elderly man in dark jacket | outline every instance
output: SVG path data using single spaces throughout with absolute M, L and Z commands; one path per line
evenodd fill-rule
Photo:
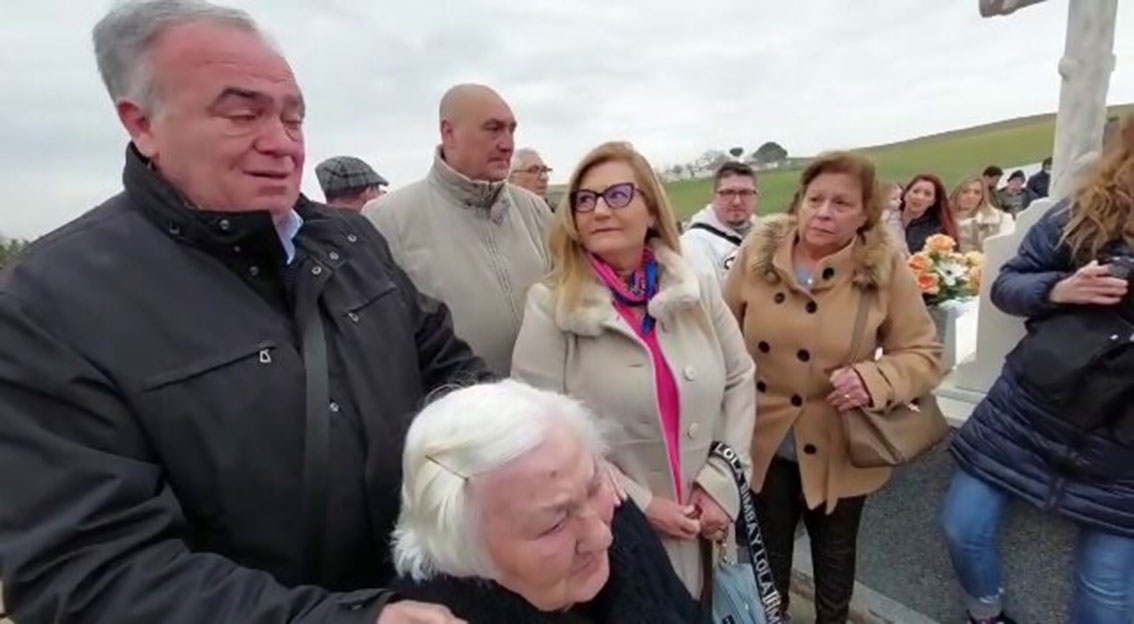
M 957 437 L 952 450 L 960 466 L 944 503 L 943 522 L 957 574 L 966 593 L 968 613 L 974 622 L 1012 622 L 1001 611 L 1002 574 L 995 539 L 1008 499 L 1018 497 L 1040 508 L 1053 510 L 1081 525 L 1076 557 L 1076 589 L 1071 621 L 1087 623 L 1131 620 L 1100 619 L 1096 612 L 1123 613 L 1122 595 L 1133 593 L 1134 563 L 1134 320 L 1129 313 L 1129 288 L 1119 266 L 1105 264 L 1113 257 L 1130 257 L 1133 250 L 1120 241 L 1105 248 L 1103 263 L 1078 267 L 1062 237 L 1070 215 L 1066 200 L 1057 205 L 1029 231 L 1016 257 L 1004 266 L 992 289 L 993 302 L 1005 312 L 1028 318 L 1029 334 L 1007 358 L 1003 372 Z M 1075 288 L 1082 294 L 1064 295 Z
M 120 194 L 35 244 L 0 280 L 0 566 L 7 606 L 17 622 L 212 623 L 457 623 L 443 607 L 390 599 L 389 533 L 398 514 L 401 447 L 411 418 L 429 393 L 444 386 L 487 378 L 484 366 L 453 333 L 446 307 L 421 295 L 391 258 L 384 240 L 362 216 L 309 202 L 298 193 L 303 162 L 303 99 L 288 66 L 242 12 L 184 0 L 122 4 L 94 29 L 99 66 L 130 140 Z

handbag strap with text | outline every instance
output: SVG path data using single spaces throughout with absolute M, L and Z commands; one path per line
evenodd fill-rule
M 709 456 L 721 459 L 730 467 L 737 485 L 741 507 L 738 522 L 743 524 L 744 534 L 743 547 L 747 549 L 756 584 L 765 613 L 767 624 L 782 624 L 783 620 L 781 613 L 782 599 L 775 585 L 770 564 L 757 518 L 755 506 L 742 463 L 733 449 L 722 442 L 716 441 L 711 444 Z

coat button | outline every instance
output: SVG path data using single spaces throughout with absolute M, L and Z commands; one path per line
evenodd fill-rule
M 347 316 L 352 322 L 357 323 L 358 323 L 360 318 L 358 314 L 354 312 L 349 312 Z
M 765 341 L 760 341 L 758 344 L 758 349 L 763 353 L 768 353 L 770 350 L 770 345 Z
M 329 405 L 329 410 L 333 413 L 337 413 L 340 411 L 340 407 L 338 403 L 333 401 L 331 401 Z
M 356 243 L 358 239 L 358 238 L 355 234 L 351 233 L 349 234 L 346 237 L 349 243 Z
M 331 250 L 328 254 L 329 259 L 333 261 L 337 261 L 340 259 L 340 255 L 337 251 Z
M 758 392 L 765 393 L 767 390 L 767 386 L 765 382 L 763 381 L 758 381 L 756 385 Z
M 683 373 L 684 377 L 689 381 L 695 380 L 697 376 L 696 369 L 692 365 L 688 365 L 684 368 Z
M 828 280 L 832 279 L 835 275 L 835 271 L 832 267 L 828 267 L 823 270 L 822 275 L 823 279 Z
M 231 226 L 229 219 L 223 218 L 218 221 L 217 225 L 220 230 L 226 232 L 230 230 Z
M 801 396 L 797 395 L 793 395 L 791 398 L 791 404 L 795 407 L 801 407 L 803 404 L 803 400 Z
M 694 423 L 690 424 L 687 430 L 687 437 L 690 439 L 695 439 L 699 431 L 700 427 L 699 423 Z
M 780 292 L 775 295 L 774 300 L 776 304 L 782 304 L 786 300 L 786 296 L 784 293 Z
M 260 267 L 253 265 L 248 268 L 248 272 L 250 276 L 254 278 L 259 276 L 260 272 Z
M 805 444 L 803 448 L 803 452 L 808 455 L 813 455 L 817 452 L 817 448 L 812 444 Z
M 311 273 L 316 276 L 320 275 L 321 274 L 323 270 L 321 266 L 317 265 L 312 268 Z
M 818 306 L 816 302 L 812 301 L 806 305 L 806 311 L 811 314 L 815 314 L 818 310 Z
M 810 353 L 804 349 L 800 349 L 797 354 L 798 359 L 802 362 L 808 362 L 810 359 Z

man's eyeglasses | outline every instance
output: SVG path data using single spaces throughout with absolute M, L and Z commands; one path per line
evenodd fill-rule
M 552 168 L 542 165 L 533 165 L 524 169 L 515 170 L 518 172 L 523 172 L 528 174 L 537 176 L 540 175 L 549 175 L 553 171 Z
M 744 200 L 751 199 L 757 195 L 757 191 L 748 189 L 722 189 L 717 191 L 718 196 L 724 199 L 730 200 L 738 198 Z
M 619 209 L 625 207 L 632 201 L 636 191 L 634 183 L 627 182 L 612 185 L 600 192 L 585 189 L 576 191 L 571 195 L 571 203 L 573 211 L 577 213 L 586 213 L 593 212 L 597 205 L 597 200 L 601 197 L 610 209 Z

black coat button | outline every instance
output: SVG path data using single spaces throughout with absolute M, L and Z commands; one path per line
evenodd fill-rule
M 803 448 L 803 452 L 808 455 L 813 455 L 817 452 L 817 448 L 812 444 L 806 444 Z
M 815 314 L 818 310 L 818 306 L 816 302 L 812 301 L 806 305 L 806 311 L 811 314 Z
M 775 303 L 777 304 L 781 304 L 786 300 L 786 296 L 785 294 L 781 292 L 782 293 L 777 293 L 774 298 Z
M 767 386 L 765 382 L 763 381 L 758 381 L 756 385 L 757 391 L 763 393 L 767 391 Z
M 767 354 L 770 350 L 770 345 L 764 341 L 760 341 L 758 344 L 758 348 L 761 352 Z
M 793 395 L 791 398 L 791 404 L 795 407 L 801 407 L 803 404 L 803 400 L 801 396 L 797 395 Z
M 798 359 L 803 362 L 808 362 L 810 359 L 810 353 L 806 350 L 800 350 L 797 354 Z
M 835 275 L 835 271 L 832 267 L 828 267 L 823 270 L 822 275 L 823 279 L 828 280 L 832 279 Z

